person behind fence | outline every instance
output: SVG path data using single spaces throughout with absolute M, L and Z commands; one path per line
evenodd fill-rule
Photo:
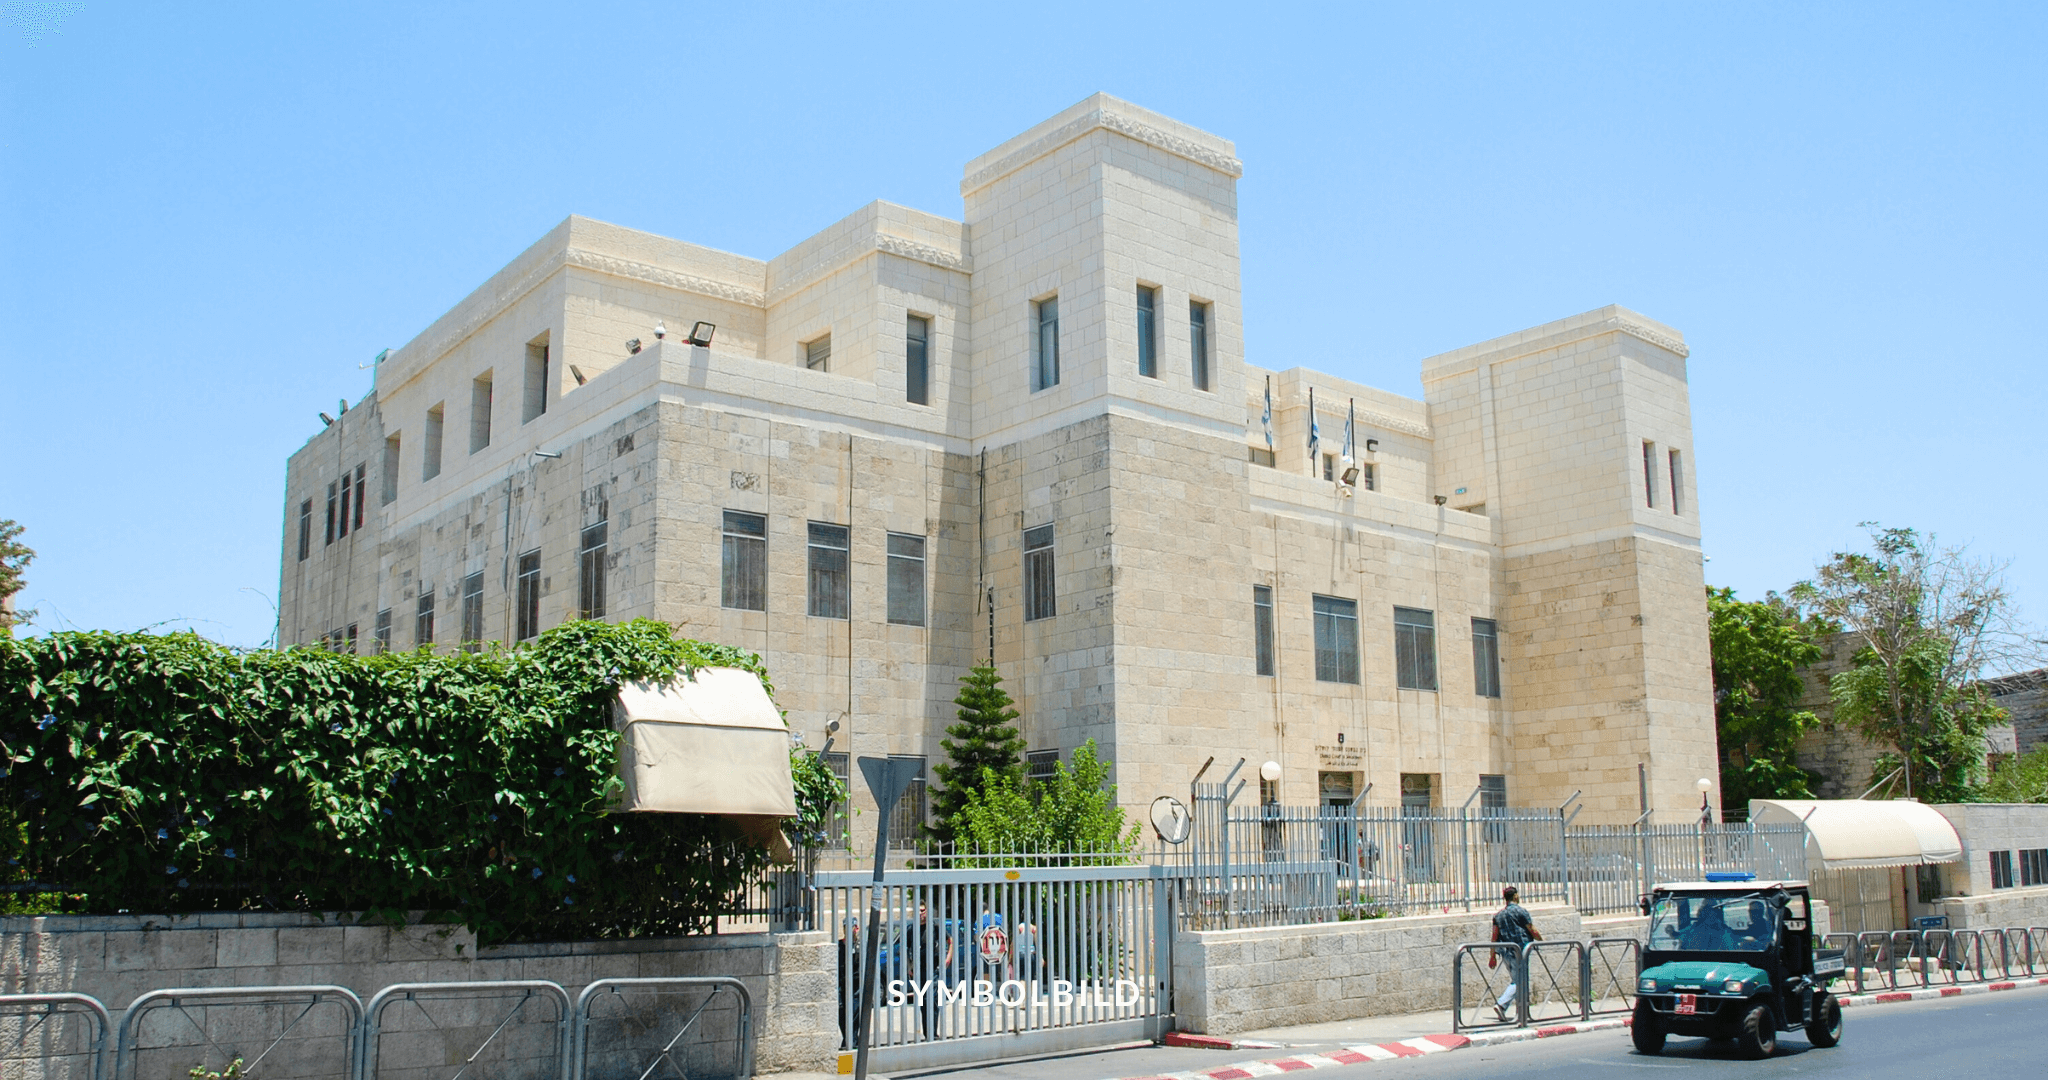
M 1518 888 L 1510 885 L 1503 890 L 1504 907 L 1492 917 L 1492 940 L 1525 948 L 1531 941 L 1542 941 L 1542 935 L 1534 926 L 1530 913 L 1518 901 Z M 1510 978 L 1506 989 L 1497 999 L 1494 1006 L 1497 1018 L 1503 1022 L 1509 1019 L 1507 1008 L 1516 998 L 1519 967 L 1511 960 Z M 1489 967 L 1498 966 L 1501 954 L 1495 951 L 1490 958 Z

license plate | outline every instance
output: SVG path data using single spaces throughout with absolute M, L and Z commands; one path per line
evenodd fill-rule
M 1681 1015 L 1692 1015 L 1696 1014 L 1697 997 L 1693 994 L 1680 994 L 1678 998 L 1675 1011 Z

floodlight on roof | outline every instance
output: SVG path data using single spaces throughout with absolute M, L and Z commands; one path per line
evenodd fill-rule
M 696 321 L 687 340 L 691 346 L 708 348 L 712 342 L 715 329 L 715 325 L 705 321 Z

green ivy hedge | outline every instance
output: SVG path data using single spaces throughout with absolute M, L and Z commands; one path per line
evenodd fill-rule
M 715 666 L 740 667 L 767 677 L 758 656 L 735 648 L 675 638 L 667 624 L 643 620 L 629 623 L 572 622 L 514 650 L 441 656 L 427 651 L 358 657 L 313 649 L 239 652 L 191 634 L 64 633 L 0 643 L 0 840 L 11 890 L 67 893 L 69 910 L 159 912 L 250 909 L 369 912 L 387 918 L 422 909 L 472 928 L 482 942 L 702 932 L 767 862 L 718 819 L 687 815 L 603 813 L 617 758 L 610 706 L 619 682 Z M 820 767 L 805 757 L 798 765 L 810 789 Z M 805 791 L 806 810 L 838 793 Z

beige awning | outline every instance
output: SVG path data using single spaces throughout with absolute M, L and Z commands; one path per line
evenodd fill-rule
M 723 816 L 737 824 L 745 835 L 786 858 L 789 850 L 779 831 L 780 821 L 797 816 L 789 759 L 790 741 L 785 723 L 756 675 L 739 668 L 708 668 L 664 684 L 633 682 L 621 688 L 615 707 L 615 724 L 622 733 L 618 768 L 625 789 L 613 808 L 621 811 L 698 813 Z
M 1750 819 L 1758 823 L 1804 822 L 1808 832 L 1808 861 L 1810 869 L 1844 869 L 1914 865 L 1957 861 L 1961 855 L 1960 839 L 1948 820 L 1928 805 L 1908 800 L 1751 800 Z

